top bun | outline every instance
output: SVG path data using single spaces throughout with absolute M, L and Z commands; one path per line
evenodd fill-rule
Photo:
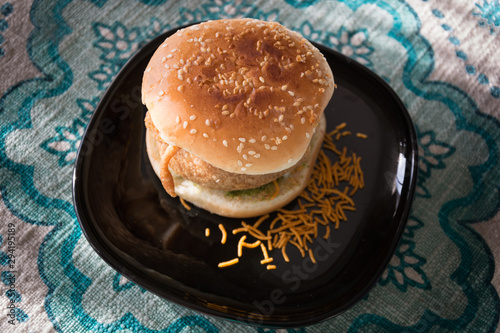
M 142 88 L 142 98 L 161 137 L 165 142 L 179 147 L 220 169 L 234 173 L 257 175 L 281 171 L 290 168 L 300 160 L 306 151 L 321 116 L 333 93 L 334 85 L 332 72 L 324 56 L 309 42 L 300 35 L 275 22 L 266 22 L 253 19 L 231 19 L 204 22 L 178 31 L 163 42 L 154 54 L 145 70 Z

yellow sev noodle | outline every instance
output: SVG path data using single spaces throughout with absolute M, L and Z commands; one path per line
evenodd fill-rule
M 265 259 L 261 260 L 261 265 L 267 265 L 267 269 L 276 269 L 275 265 L 269 265 L 273 260 L 267 252 L 277 249 L 281 250 L 281 254 L 286 262 L 290 261 L 287 251 L 287 245 L 290 244 L 298 250 L 303 258 L 308 255 L 312 262 L 316 263 L 311 246 L 317 237 L 329 238 L 331 231 L 331 224 L 336 229 L 340 228 L 340 223 L 347 221 L 346 211 L 355 211 L 356 209 L 352 196 L 365 186 L 363 172 L 361 166 L 361 157 L 353 153 L 348 153 L 347 148 L 339 149 L 334 142 L 345 136 L 352 135 L 350 131 L 345 131 L 346 123 L 342 123 L 333 130 L 325 135 L 322 148 L 319 154 L 310 179 L 305 190 L 297 200 L 298 208 L 291 210 L 279 209 L 271 221 L 269 214 L 261 217 L 252 225 L 242 221 L 240 227 L 232 230 L 232 234 L 243 233 L 238 245 L 238 257 L 242 257 L 242 247 L 260 247 Z M 327 154 L 327 150 L 336 155 L 337 159 L 334 163 Z M 246 234 L 256 239 L 255 243 L 246 243 Z M 323 226 L 324 234 L 318 234 L 318 225 Z M 360 138 L 368 138 L 362 132 L 355 135 Z M 275 195 L 279 192 L 279 187 L 275 181 L 276 190 Z
M 239 261 L 239 259 L 237 258 L 235 258 L 224 262 L 220 262 L 217 266 L 221 268 L 233 265 L 238 263 Z
M 189 211 L 191 210 L 191 207 L 187 204 L 183 198 L 180 198 L 180 201 L 184 208 Z
M 218 226 L 222 234 L 221 241 L 222 244 L 226 244 L 225 243 L 227 239 L 227 233 L 223 224 L 219 224 Z

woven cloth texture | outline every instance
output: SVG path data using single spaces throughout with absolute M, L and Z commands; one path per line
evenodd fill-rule
M 0 332 L 403 332 L 452 331 L 475 332 L 493 332 L 498 329 L 500 308 L 500 194 L 500 4 L 498 0 L 439 1 L 435 0 L 275 0 L 271 1 L 229 0 L 187 1 L 161 0 L 1 0 L 0 5 L 0 311 Z M 388 82 L 405 104 L 415 125 L 419 147 L 418 178 L 412 209 L 404 233 L 391 261 L 374 287 L 361 301 L 340 315 L 310 326 L 293 329 L 265 329 L 210 317 L 162 299 L 123 277 L 104 262 L 92 248 L 84 236 L 75 215 L 72 198 L 73 167 L 84 131 L 100 99 L 119 71 L 136 51 L 161 33 L 189 23 L 207 19 L 250 17 L 279 22 L 312 40 L 343 53 L 364 65 Z

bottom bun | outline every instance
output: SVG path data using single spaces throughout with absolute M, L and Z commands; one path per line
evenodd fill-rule
M 177 195 L 196 206 L 218 215 L 236 218 L 245 218 L 263 215 L 276 210 L 284 206 L 300 195 L 307 185 L 314 167 L 315 162 L 322 145 L 324 135 L 326 131 L 326 120 L 323 114 L 305 156 L 292 171 L 278 178 L 276 182 L 272 182 L 255 189 L 231 191 L 216 190 L 203 187 L 172 172 Z M 154 136 L 148 129 L 146 135 L 146 146 L 150 162 L 157 176 L 160 176 L 160 156 Z

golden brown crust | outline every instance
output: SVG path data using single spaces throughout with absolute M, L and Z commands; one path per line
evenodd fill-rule
M 162 139 L 206 161 L 214 167 L 233 173 L 258 175 L 283 171 L 293 166 L 303 157 L 318 121 L 333 92 L 334 86 L 330 68 L 321 53 L 301 36 L 278 24 L 249 19 L 235 19 L 207 22 L 181 30 L 167 39 L 154 54 L 145 72 L 143 82 L 143 100 L 151 114 L 152 120 L 159 131 Z

